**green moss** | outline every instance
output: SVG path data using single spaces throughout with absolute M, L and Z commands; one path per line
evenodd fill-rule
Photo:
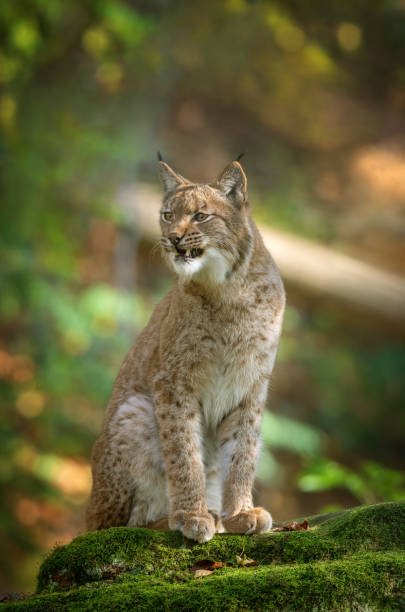
M 194 544 L 186 540 L 177 532 L 162 532 L 143 529 L 115 528 L 78 537 L 69 544 L 55 549 L 42 564 L 38 579 L 38 594 L 24 601 L 4 605 L 0 610 L 145 610 L 338 610 L 400 610 L 405 608 L 405 503 L 386 503 L 356 508 L 332 515 L 309 517 L 311 529 L 307 531 L 274 533 L 257 536 L 220 535 L 204 545 Z M 254 568 L 225 567 L 202 579 L 195 579 L 189 569 L 197 559 L 220 560 L 235 564 L 235 556 L 243 553 L 259 562 Z

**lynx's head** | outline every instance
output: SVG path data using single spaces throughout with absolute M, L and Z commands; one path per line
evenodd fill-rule
M 160 213 L 160 222 L 162 234 L 161 243 L 164 255 L 170 267 L 180 276 L 217 284 L 225 281 L 250 258 L 252 247 L 252 237 L 249 205 L 247 197 L 247 180 L 241 165 L 236 161 L 229 164 L 214 182 L 207 184 L 195 184 L 176 173 L 165 162 L 159 161 L 159 174 L 164 190 L 164 198 Z

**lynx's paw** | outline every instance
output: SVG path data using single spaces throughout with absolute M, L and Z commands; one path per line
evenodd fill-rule
M 272 517 L 267 511 L 260 507 L 256 507 L 248 510 L 241 511 L 240 513 L 230 517 L 226 517 L 222 519 L 223 524 L 227 532 L 244 534 L 263 533 L 270 531 L 272 524 Z
M 197 515 L 180 511 L 177 512 L 170 518 L 169 523 L 171 529 L 177 529 L 181 531 L 186 538 L 196 540 L 200 543 L 209 541 L 215 534 L 216 530 L 215 521 L 211 514 Z

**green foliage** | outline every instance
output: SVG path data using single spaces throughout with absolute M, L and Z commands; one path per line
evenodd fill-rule
M 354 471 L 335 462 L 319 457 L 308 465 L 306 469 L 302 471 L 298 478 L 298 485 L 301 490 L 308 492 L 328 490 L 334 488 L 341 488 L 349 490 L 361 503 L 373 503 L 386 500 L 399 500 L 405 498 L 405 475 L 397 470 L 389 469 L 372 461 L 364 462 L 360 470 Z
M 318 455 L 321 451 L 321 432 L 316 428 L 289 418 L 267 412 L 263 415 L 262 428 L 262 437 L 264 442 L 273 447 L 278 447 L 289 450 L 304 455 Z
M 263 441 L 265 445 L 262 449 L 257 473 L 257 477 L 265 483 L 270 482 L 274 484 L 282 481 L 282 465 L 276 460 L 270 449 L 283 449 L 304 456 L 318 456 L 322 451 L 322 434 L 317 428 L 300 422 L 296 420 L 265 411 L 263 416 L 261 432 Z
M 302 457 L 303 467 L 297 481 L 300 490 L 307 493 L 341 489 L 348 491 L 361 503 L 374 503 L 380 501 L 397 500 L 405 498 L 405 480 L 401 471 L 386 467 L 377 461 L 355 459 L 351 468 L 328 458 L 328 445 L 338 443 L 346 452 L 361 451 L 367 456 L 371 441 L 378 445 L 380 454 L 383 446 L 394 439 L 388 433 L 393 421 L 397 423 L 399 433 L 404 430 L 404 413 L 398 411 L 402 387 L 401 382 L 404 354 L 402 348 L 396 345 L 378 347 L 371 352 L 355 345 L 342 335 L 339 314 L 317 311 L 310 314 L 289 304 L 285 316 L 284 331 L 279 352 L 279 362 L 296 363 L 305 371 L 305 378 L 313 383 L 310 403 L 319 406 L 317 418 L 305 423 L 295 420 L 300 414 L 303 398 L 299 396 L 299 404 L 284 402 L 278 406 L 279 413 L 263 415 L 262 436 L 265 443 L 258 474 L 262 480 L 279 481 L 282 468 L 270 451 L 279 449 L 287 450 Z M 380 404 L 384 405 L 385 418 L 381 419 Z M 325 334 L 330 339 L 325 353 Z M 350 402 L 344 402 L 344 397 L 350 397 Z M 387 447 L 386 455 L 393 451 Z M 381 458 L 376 452 L 373 457 Z M 367 405 L 367 414 L 363 407 Z M 284 416 L 283 412 L 292 416 Z
M 401 432 L 405 429 L 405 413 L 400 408 L 403 391 L 402 374 L 405 363 L 405 352 L 399 343 L 393 340 L 382 343 L 365 341 L 361 335 L 357 338 L 347 327 L 347 322 L 337 308 L 323 309 L 308 309 L 298 308 L 290 304 L 287 308 L 278 358 L 280 363 L 293 363 L 300 368 L 301 377 L 310 382 L 302 390 L 296 406 L 296 393 L 292 392 L 290 402 L 285 399 L 279 410 L 295 417 L 299 415 L 304 394 L 311 409 L 312 426 L 316 424 L 324 433 L 325 439 L 331 438 L 348 453 L 359 452 L 366 456 L 373 445 L 375 460 L 399 452 Z

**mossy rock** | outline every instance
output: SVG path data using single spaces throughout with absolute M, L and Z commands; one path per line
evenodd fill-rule
M 309 517 L 310 530 L 305 531 L 281 532 L 255 536 L 220 535 L 204 545 L 195 544 L 182 537 L 180 533 L 120 527 L 79 536 L 68 545 L 55 548 L 44 561 L 39 572 L 37 593 L 26 600 L 0 605 L 0 611 L 90 611 L 153 610 L 248 611 L 252 610 L 343 611 L 405 610 L 405 502 L 364 506 L 334 514 Z M 204 559 L 227 562 L 226 566 L 203 578 L 195 578 L 190 569 L 195 562 Z M 253 559 L 259 563 L 253 567 L 239 567 L 236 562 L 236 555 Z

